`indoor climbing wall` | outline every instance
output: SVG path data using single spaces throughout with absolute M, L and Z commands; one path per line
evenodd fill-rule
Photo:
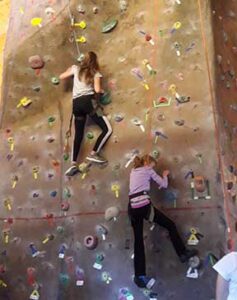
M 229 248 L 236 249 L 236 232 L 237 228 L 236 223 L 237 209 L 236 211 L 237 173 L 237 159 L 236 155 L 237 137 L 237 120 L 236 115 L 237 111 L 236 92 L 237 87 L 236 68 L 236 64 L 237 42 L 234 30 L 237 16 L 237 5 L 235 1 L 229 1 L 225 3 L 221 1 L 213 1 L 212 8 L 215 47 L 216 83 L 216 96 L 217 108 L 219 115 L 219 122 L 221 130 L 220 138 L 221 152 L 223 164 L 223 176 L 225 179 L 225 214 L 229 230 L 228 231 Z
M 220 166 L 220 152 L 218 144 L 212 84 L 214 77 L 213 63 L 214 59 L 210 1 L 154 0 L 147 3 L 141 0 L 119 1 L 65 1 L 34 1 L 12 0 L 9 30 L 5 53 L 2 100 L 1 105 L 1 187 L 0 296 L 4 299 L 97 299 L 137 300 L 144 299 L 213 299 L 216 273 L 211 268 L 215 260 L 221 256 L 225 250 L 226 224 L 222 208 L 223 200 Z M 102 103 L 113 128 L 113 134 L 104 151 L 109 164 L 102 168 L 93 165 L 83 169 L 84 173 L 69 179 L 63 174 L 70 165 L 69 152 L 65 136 L 71 115 L 71 81 L 63 82 L 58 81 L 59 74 L 80 60 L 83 53 L 91 49 L 98 53 L 103 75 L 104 90 L 109 94 Z M 145 225 L 144 231 L 147 259 L 147 273 L 158 280 L 152 292 L 139 289 L 133 284 L 133 238 L 127 214 L 128 179 L 134 155 L 149 153 L 159 159 L 158 173 L 168 168 L 171 172 L 169 189 L 165 191 L 159 191 L 154 187 L 153 195 L 154 205 L 160 207 L 173 219 L 186 242 L 199 250 L 202 263 L 197 268 L 181 264 L 175 254 L 165 230 L 151 224 Z M 83 163 L 99 132 L 89 119 L 79 162 Z

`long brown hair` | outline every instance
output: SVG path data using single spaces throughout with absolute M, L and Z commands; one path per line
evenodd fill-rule
M 79 80 L 82 81 L 82 80 L 87 84 L 93 84 L 94 80 L 94 75 L 95 77 L 96 72 L 100 71 L 100 69 L 96 53 L 95 53 L 91 51 L 87 53 L 80 66 L 79 76 Z
M 134 168 L 137 168 L 142 167 L 148 165 L 150 165 L 152 162 L 156 164 L 157 162 L 154 157 L 151 156 L 147 154 L 141 157 L 136 156 L 133 161 L 134 164 Z

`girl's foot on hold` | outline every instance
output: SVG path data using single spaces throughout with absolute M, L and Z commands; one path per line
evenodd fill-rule
M 139 287 L 142 288 L 144 288 L 151 289 L 155 283 L 155 279 L 147 276 L 135 276 L 134 279 L 135 284 Z
M 89 154 L 86 158 L 87 160 L 98 163 L 107 163 L 107 160 L 101 156 L 97 153 L 93 154 Z
M 66 176 L 71 177 L 75 175 L 80 172 L 80 171 L 77 165 L 73 164 L 65 173 Z

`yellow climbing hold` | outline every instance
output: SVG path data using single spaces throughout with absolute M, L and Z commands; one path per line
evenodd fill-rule
M 88 26 L 87 25 L 85 21 L 81 21 L 80 23 L 74 23 L 75 28 L 76 27 L 79 27 L 83 29 L 84 29 Z
M 23 98 L 19 101 L 19 102 L 17 106 L 17 108 L 20 108 L 21 106 L 25 107 L 29 106 L 32 102 L 29 98 L 25 97 Z
M 33 26 L 37 26 L 42 27 L 42 23 L 41 25 L 42 21 L 42 18 L 35 18 L 31 19 L 31 25 Z
M 176 22 L 174 23 L 173 28 L 177 30 L 181 28 L 182 24 L 182 23 L 178 21 L 179 22 Z
M 175 84 L 171 84 L 169 88 L 169 91 L 173 94 L 175 94 L 177 89 L 176 85 Z
M 76 42 L 85 43 L 86 43 L 87 40 L 86 39 L 84 36 L 80 36 L 82 37 L 76 39 Z

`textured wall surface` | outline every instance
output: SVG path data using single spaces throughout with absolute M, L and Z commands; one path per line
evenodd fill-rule
M 212 262 L 208 254 L 213 253 L 218 259 L 225 250 L 225 235 L 226 225 L 222 211 L 223 198 L 219 164 L 220 152 L 217 144 L 213 108 L 214 58 L 210 1 L 187 1 L 179 5 L 176 0 L 127 1 L 127 10 L 121 11 L 122 1 L 47 1 L 12 1 L 11 17 L 5 54 L 4 87 L 2 95 L 0 156 L 1 162 L 0 177 L 1 207 L 0 211 L 2 235 L 0 246 L 1 279 L 8 286 L 0 286 L 1 299 L 27 299 L 37 287 L 43 300 L 80 299 L 119 299 L 119 289 L 128 287 L 136 300 L 149 299 L 149 293 L 145 290 L 140 290 L 132 283 L 133 271 L 133 237 L 126 212 L 129 174 L 131 166 L 124 168 L 134 152 L 159 154 L 159 172 L 166 168 L 171 170 L 170 186 L 168 192 L 159 192 L 154 186 L 153 195 L 153 204 L 163 209 L 176 223 L 183 238 L 187 240 L 193 227 L 204 236 L 197 246 L 203 263 L 200 269 L 198 279 L 185 278 L 188 266 L 181 264 L 175 254 L 166 232 L 157 226 L 152 232 L 148 223 L 144 227 L 147 261 L 147 273 L 158 278 L 154 289 L 160 300 L 175 299 L 213 299 L 216 275 L 211 266 Z M 68 3 L 77 23 L 86 20 L 87 29 L 74 28 L 76 38 L 83 36 L 88 40 L 85 44 L 78 43 L 80 53 L 91 49 L 98 53 L 104 77 L 104 88 L 111 92 L 112 103 L 103 107 L 113 126 L 113 134 L 103 153 L 109 161 L 108 166 L 102 169 L 93 165 L 84 177 L 80 175 L 69 180 L 63 175 L 70 163 L 63 158 L 64 139 L 71 113 L 71 99 L 70 82 L 53 85 L 51 79 L 76 62 L 79 54 L 73 39 Z M 191 169 L 195 175 L 203 175 L 209 182 L 211 199 L 192 200 L 191 177 L 184 178 Z M 95 226 L 101 224 L 109 230 L 105 241 L 98 233 L 98 248 L 88 251 L 82 243 L 86 235 L 96 235 Z M 89 121 L 85 131 L 85 138 L 80 157 L 82 162 L 92 147 L 98 132 L 97 128 Z M 38 72 L 30 68 L 28 58 L 33 55 L 41 55 L 46 65 Z M 111 33 L 101 34 L 102 23 L 113 18 L 118 19 L 118 25 Z M 121 210 L 117 220 L 106 221 L 104 215 L 106 209 L 114 205 Z M 190 101 L 182 104 L 177 102 L 170 88 L 172 84 L 176 85 L 178 93 L 182 96 L 191 96 Z M 76 287 L 78 267 L 84 270 L 84 286 Z M 169 106 L 155 107 L 153 101 L 157 101 L 161 96 L 170 99 Z M 104 257 L 102 270 L 93 269 L 93 264 L 101 253 Z M 32 104 L 26 108 L 16 106 L 24 96 L 32 100 Z M 61 244 L 67 247 L 64 259 L 57 257 Z M 157 73 L 151 75 L 143 62 L 145 58 Z M 32 27 L 31 18 L 42 18 L 41 26 Z M 30 246 L 32 242 L 40 254 L 32 258 Z M 66 213 L 61 210 L 61 203 L 70 202 L 70 209 Z M 119 198 L 111 189 L 113 184 L 119 184 Z M 49 233 L 55 238 L 45 244 L 41 243 Z M 144 80 L 139 80 L 134 74 L 134 68 L 142 74 Z M 54 10 L 54 15 L 47 15 L 45 10 L 48 6 Z M 150 34 L 154 43 L 146 41 L 144 33 Z M 86 10 L 82 15 L 77 10 L 79 3 Z M 40 168 L 36 179 L 33 174 L 33 167 Z M 95 135 L 92 140 L 87 138 L 88 131 Z M 113 279 L 108 283 L 104 282 L 107 274 Z M 133 123 L 137 119 L 145 130 Z M 53 116 L 54 122 L 49 125 L 48 118 Z M 9 143 L 9 138 L 13 138 L 14 148 Z M 99 9 L 97 14 L 92 13 L 95 6 Z M 179 46 L 180 56 L 177 55 L 177 42 Z M 118 123 L 118 115 L 123 117 Z M 29 276 L 29 271 L 33 271 L 33 276 Z

